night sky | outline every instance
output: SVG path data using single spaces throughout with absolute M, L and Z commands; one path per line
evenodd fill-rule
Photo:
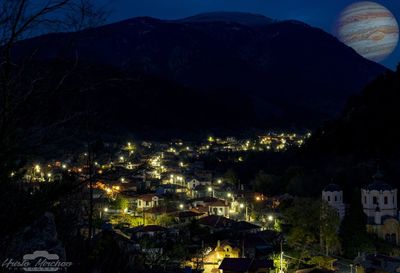
M 314 0 L 112 0 L 101 0 L 106 2 L 111 11 L 109 21 L 113 22 L 139 16 L 149 16 L 164 19 L 174 19 L 181 18 L 205 12 L 216 11 L 241 11 L 261 14 L 268 17 L 281 20 L 286 19 L 293 19 L 300 20 L 313 26 L 321 28 L 330 33 L 335 34 L 334 28 L 335 23 L 341 11 L 348 5 L 359 1 L 343 0 L 324 0 L 320 1 Z M 400 21 L 400 0 L 376 0 L 375 2 L 382 4 L 394 14 L 398 22 Z M 380 63 L 394 70 L 400 60 L 400 46 L 398 46 L 395 51 L 385 60 Z

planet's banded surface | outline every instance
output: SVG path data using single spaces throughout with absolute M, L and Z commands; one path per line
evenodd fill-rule
M 399 38 L 399 27 L 395 17 L 388 9 L 381 5 L 374 2 L 362 1 L 351 5 L 344 9 L 340 16 L 337 26 L 337 30 L 339 38 L 342 42 L 351 47 L 361 55 L 370 60 L 378 62 L 383 60 L 393 52 L 397 46 Z

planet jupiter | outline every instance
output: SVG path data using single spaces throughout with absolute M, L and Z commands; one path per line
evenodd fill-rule
M 395 17 L 388 9 L 381 5 L 374 2 L 362 1 L 351 5 L 344 9 L 339 18 L 337 25 L 337 32 L 340 40 L 347 45 L 351 47 L 364 57 L 373 61 L 378 62 L 383 60 L 393 52 L 397 46 L 399 38 L 399 27 Z

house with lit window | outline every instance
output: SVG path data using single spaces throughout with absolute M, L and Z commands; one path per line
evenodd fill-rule
M 157 195 L 153 194 L 145 194 L 137 197 L 137 208 L 140 209 L 147 209 L 159 206 L 160 200 L 160 199 Z
M 220 265 L 223 259 L 228 258 L 239 258 L 240 256 L 240 249 L 227 241 L 222 241 L 222 242 L 218 240 L 217 244 L 213 250 L 207 254 L 204 258 L 204 273 L 206 273 L 219 272 L 218 268 Z
M 220 216 L 229 217 L 229 203 L 225 200 L 219 199 L 212 197 L 202 197 L 204 198 L 199 198 L 192 200 L 191 205 L 192 210 L 197 212 L 209 214 L 207 215 L 216 215 Z

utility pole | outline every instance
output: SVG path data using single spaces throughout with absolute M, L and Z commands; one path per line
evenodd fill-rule
M 88 175 L 89 183 L 89 195 L 90 193 L 89 202 L 89 239 L 91 240 L 93 236 L 94 232 L 93 221 L 93 212 L 94 208 L 93 201 L 93 167 L 92 163 L 93 159 L 93 155 L 90 142 L 88 145 L 87 161 L 89 176 Z
M 283 273 L 283 240 L 281 240 L 280 243 L 280 251 L 281 249 L 280 258 L 280 269 L 279 273 Z

